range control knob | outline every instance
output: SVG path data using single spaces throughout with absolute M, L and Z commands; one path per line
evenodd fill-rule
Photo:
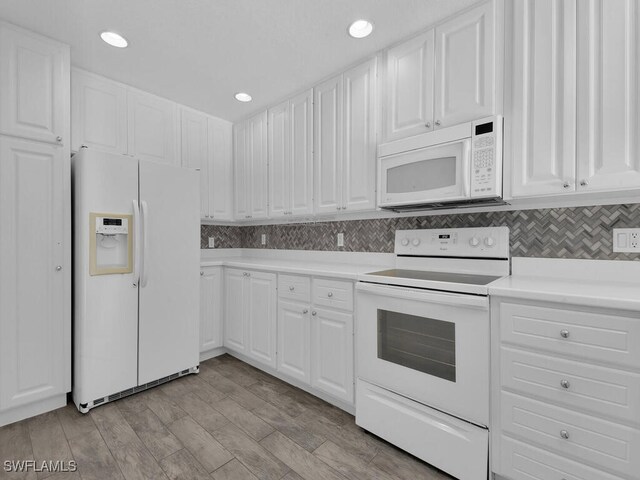
M 491 237 L 486 237 L 484 240 L 484 242 L 487 247 L 491 247 L 495 245 L 495 239 Z
M 476 247 L 480 244 L 480 240 L 477 237 L 473 236 L 469 241 L 469 243 L 472 247 Z
M 403 246 L 408 246 L 409 244 L 409 239 L 405 238 L 401 240 L 402 247 Z
M 420 239 L 418 238 L 414 238 L 412 242 L 413 246 L 417 246 L 416 247 L 420 244 Z

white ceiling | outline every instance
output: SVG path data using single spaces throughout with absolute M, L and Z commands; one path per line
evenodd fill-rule
M 234 121 L 299 91 L 377 51 L 420 30 L 478 0 L 0 0 L 0 18 L 43 34 L 71 45 L 71 64 L 226 119 Z M 374 33 L 361 41 L 350 38 L 346 32 L 349 23 L 358 18 L 365 18 L 375 23 Z M 130 48 L 118 49 L 107 46 L 98 37 L 104 29 L 119 31 L 129 40 Z M 247 91 L 255 100 L 248 104 L 240 104 L 232 96 L 237 91 Z

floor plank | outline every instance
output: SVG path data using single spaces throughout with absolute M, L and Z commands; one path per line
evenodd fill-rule
M 332 467 L 346 477 L 350 479 L 359 480 L 394 480 L 393 478 L 375 466 L 363 460 L 359 457 L 351 454 L 331 441 L 327 441 L 314 451 L 314 455 Z
M 69 440 L 75 437 L 85 435 L 97 431 L 97 428 L 90 415 L 80 413 L 72 402 L 65 407 L 57 410 L 56 412 L 65 434 L 66 438 Z
M 34 460 L 30 436 L 28 426 L 26 421 L 20 421 L 0 428 L 0 452 L 2 452 L 2 461 L 25 461 Z M 8 472 L 3 468 L 0 469 L 0 479 L 12 479 L 21 480 L 25 479 L 32 480 L 37 478 L 36 473 L 32 471 L 20 472 L 14 471 Z
M 229 420 L 217 410 L 194 394 L 188 394 L 183 397 L 180 403 L 181 408 L 206 430 L 212 432 L 228 423 Z
M 58 461 L 63 462 L 63 465 L 68 466 L 70 461 L 74 460 L 62 426 L 55 411 L 52 411 L 28 420 L 29 434 L 31 441 L 34 459 L 40 466 L 44 462 L 54 462 Z M 37 472 L 38 479 L 46 478 L 51 475 L 51 471 Z
M 161 460 L 160 465 L 168 476 L 170 480 L 210 480 L 208 473 L 204 467 L 199 463 L 187 449 L 183 449 Z
M 167 428 L 153 412 L 148 408 L 136 414 L 126 410 L 121 412 L 138 437 L 139 437 L 156 460 L 160 460 L 182 449 L 183 445 Z
M 325 438 L 305 428 L 294 419 L 271 404 L 266 404 L 252 412 L 264 420 L 277 430 L 284 434 L 299 445 L 311 452 L 316 449 L 325 442 Z
M 234 459 L 221 467 L 212 473 L 211 476 L 215 480 L 257 480 L 257 477 L 250 472 L 243 464 L 236 459 Z
M 217 403 L 215 407 L 219 412 L 241 429 L 251 437 L 256 440 L 260 440 L 274 431 L 274 428 L 257 416 L 229 398 L 225 398 Z
M 109 449 L 97 429 L 81 435 L 73 436 L 69 441 L 70 447 L 77 464 L 78 470 L 83 480 L 123 480 L 124 478 L 118 466 Z
M 209 370 L 200 374 L 204 380 L 217 390 L 226 394 L 230 398 L 243 407 L 248 410 L 252 410 L 263 405 L 265 401 L 239 385 L 215 371 Z
M 189 416 L 186 416 L 176 420 L 168 426 L 171 431 L 183 444 L 205 469 L 209 474 L 229 461 L 234 457 L 208 432 Z
M 381 449 L 371 462 L 371 464 L 398 480 L 412 480 L 418 478 L 426 480 L 454 480 L 452 477 L 417 459 L 397 448 L 390 446 L 387 448 Z

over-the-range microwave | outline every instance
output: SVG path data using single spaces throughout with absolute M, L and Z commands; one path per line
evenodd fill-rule
M 383 144 L 378 147 L 378 206 L 384 209 L 403 211 L 474 206 L 481 204 L 502 204 L 503 162 L 503 118 L 499 115 L 478 120 Z

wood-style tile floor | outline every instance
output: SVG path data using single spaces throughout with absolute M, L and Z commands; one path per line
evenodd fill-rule
M 49 478 L 53 480 L 158 479 L 234 480 L 238 479 L 291 480 L 301 479 L 314 480 L 374 479 L 387 480 L 442 480 L 451 478 L 356 426 L 352 416 L 299 389 L 295 388 L 228 355 L 202 362 L 199 375 L 190 375 L 139 394 L 94 409 L 87 415 L 80 415 L 72 404 L 53 412 L 0 428 L 0 479 L 34 479 Z M 39 463 L 46 460 L 77 461 L 78 472 L 65 474 L 8 473 L 2 468 L 5 460 L 31 460 Z

